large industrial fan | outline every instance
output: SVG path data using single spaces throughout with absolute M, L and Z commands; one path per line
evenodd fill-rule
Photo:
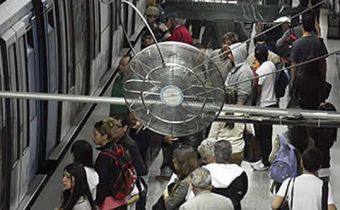
M 129 63 L 129 71 L 124 76 L 124 95 L 125 101 L 129 109 L 136 118 L 138 120 L 149 129 L 161 134 L 177 137 L 192 135 L 202 130 L 212 123 L 218 115 L 224 105 L 225 99 L 224 82 L 221 74 L 217 67 L 208 56 L 193 46 L 179 42 L 169 42 L 157 43 L 156 39 L 150 27 L 145 19 L 138 9 L 131 2 L 124 0 L 120 2 L 126 4 L 133 8 L 142 20 L 155 40 L 155 44 L 144 49 L 135 55 Z M 113 0 L 99 0 L 107 4 L 112 3 Z M 123 26 L 123 31 L 128 40 L 125 30 Z M 129 42 L 130 46 L 133 52 L 132 44 Z
M 225 100 L 224 83 L 221 74 L 215 64 L 203 53 L 193 46 L 178 42 L 164 42 L 157 45 L 152 45 L 138 53 L 130 62 L 129 67 L 129 72 L 124 80 L 124 94 L 126 102 L 130 110 L 139 121 L 144 125 L 155 132 L 176 137 L 185 136 L 198 132 L 210 125 L 217 116 L 222 108 Z

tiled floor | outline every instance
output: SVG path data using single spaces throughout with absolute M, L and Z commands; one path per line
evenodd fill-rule
M 247 210 L 263 210 L 270 209 L 270 204 L 273 196 L 269 193 L 269 181 L 268 172 L 254 172 L 250 167 L 249 163 L 243 162 L 242 165 L 247 172 L 249 180 L 249 189 L 247 194 L 242 201 L 242 209 Z M 33 206 L 31 210 L 48 210 L 53 209 L 59 205 L 60 197 L 62 190 L 62 183 L 61 179 L 63 167 L 72 161 L 68 152 L 57 169 L 50 179 Z M 328 69 L 327 79 L 333 86 L 329 101 L 336 105 L 339 111 L 340 109 L 340 77 L 339 72 L 340 64 L 336 65 L 336 60 L 335 56 L 332 56 L 327 59 Z M 155 180 L 154 176 L 159 174 L 159 167 L 163 156 L 160 154 L 150 169 L 149 182 L 149 193 L 147 205 L 147 210 L 151 209 L 152 204 L 156 202 L 159 196 L 163 190 L 166 183 Z M 340 207 L 340 182 L 338 178 L 340 175 L 340 165 L 338 164 L 340 161 L 340 143 L 337 141 L 332 150 L 332 154 L 331 183 L 333 187 L 333 192 L 335 201 L 338 207 Z M 80 133 L 77 139 L 88 139 L 90 142 L 92 127 L 94 123 L 108 115 L 108 105 L 98 105 L 96 109 Z M 324 40 L 330 52 L 340 49 L 340 40 Z M 324 13 L 321 20 L 322 31 L 323 37 L 326 37 L 327 28 L 326 23 L 327 19 Z M 285 126 L 274 126 L 274 135 L 285 130 Z

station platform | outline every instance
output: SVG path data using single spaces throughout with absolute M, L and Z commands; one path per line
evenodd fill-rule
M 270 183 L 270 179 L 268 175 L 268 171 L 253 171 L 248 162 L 243 162 L 242 167 L 246 170 L 249 180 L 249 189 L 245 197 L 242 201 L 242 209 L 247 210 L 264 210 L 271 209 L 270 207 L 273 196 L 269 191 Z M 63 168 L 68 164 L 72 162 L 72 159 L 69 150 L 55 171 L 52 175 L 37 199 L 30 209 L 35 210 L 51 210 L 59 206 L 62 192 L 62 180 Z M 340 62 L 334 54 L 327 59 L 328 70 L 327 75 L 327 81 L 331 83 L 333 87 L 328 101 L 332 103 L 340 110 Z M 161 153 L 151 167 L 148 179 L 149 190 L 146 210 L 150 210 L 152 206 L 158 199 L 161 193 L 162 193 L 167 182 L 155 180 L 155 176 L 160 174 L 159 168 L 162 161 L 162 155 Z M 338 128 L 338 140 L 334 145 L 331 151 L 331 175 L 330 180 L 333 191 L 334 200 L 338 208 L 340 207 L 340 179 L 335 177 L 340 177 L 340 133 Z M 98 104 L 94 111 L 80 132 L 76 139 L 86 139 L 94 145 L 91 138 L 93 126 L 96 122 L 108 116 L 109 114 L 109 105 Z M 332 52 L 340 49 L 340 44 L 339 40 L 328 40 L 324 40 L 329 52 Z M 321 17 L 321 28 L 323 37 L 326 37 L 327 31 L 327 15 L 323 13 Z M 283 131 L 286 130 L 286 126 L 276 126 L 275 124 L 273 135 L 274 136 Z M 110 86 L 105 95 L 109 97 L 111 90 Z M 95 151 L 94 159 L 97 155 Z

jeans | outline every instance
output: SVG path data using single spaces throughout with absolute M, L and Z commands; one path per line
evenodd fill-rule
M 261 150 L 262 158 L 262 162 L 265 166 L 269 166 L 270 164 L 268 159 L 272 149 L 272 136 L 273 128 L 272 124 L 254 124 L 255 133 L 257 141 L 259 141 Z M 267 106 L 270 107 L 275 107 L 278 105 L 270 105 L 272 106 Z

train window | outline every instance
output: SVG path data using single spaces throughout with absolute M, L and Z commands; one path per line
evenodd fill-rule
M 5 168 L 6 164 L 4 154 L 5 156 L 5 154 L 3 150 L 5 149 L 4 133 L 5 129 L 0 124 L 0 136 L 1 140 L 0 151 L 0 209 L 2 208 L 5 201 L 5 194 L 6 184 L 5 186 L 6 180 L 5 182 L 6 172 Z M 3 108 L 1 107 L 0 107 L 1 110 Z M 1 115 L 3 114 L 1 113 L 0 113 Z
M 33 31 L 32 27 L 31 27 L 27 29 L 26 36 L 26 42 L 32 49 L 34 45 L 33 35 Z
M 118 12 L 116 11 L 118 11 L 117 6 L 118 5 L 117 1 L 113 1 L 112 6 L 112 19 L 113 31 L 116 31 L 118 26 L 117 15 Z
M 2 101 L 3 101 L 1 98 L 0 103 L 0 145 L 0 210 L 5 201 L 5 182 L 6 184 L 5 177 L 6 173 L 5 168 L 6 163 L 5 162 L 5 153 L 4 151 L 6 147 L 5 142 L 5 130 L 3 127 L 3 110 Z M 0 76 L 0 86 L 2 85 L 1 83 L 1 79 L 2 79 Z M 0 69 L 1 71 L 1 67 L 0 65 Z
M 0 209 L 2 209 L 5 201 L 5 176 L 5 155 L 4 151 L 6 147 L 5 140 L 3 124 L 3 107 L 2 105 L 3 99 L 0 99 Z M 2 75 L 3 71 L 2 66 L 2 59 L 1 50 L 0 53 L 0 90 L 3 90 L 3 85 L 2 83 L 3 79 Z
M 11 100 L 11 115 L 10 119 L 11 123 L 11 135 L 10 139 L 12 140 L 12 164 L 13 164 L 18 160 L 20 151 L 20 145 L 18 141 L 19 139 L 17 138 L 18 134 L 17 123 L 17 117 L 16 112 L 18 108 L 17 101 L 18 100 Z M 16 91 L 17 89 L 15 82 L 16 78 L 16 52 L 15 47 L 16 46 L 12 45 L 8 48 L 9 66 L 9 70 L 8 74 L 10 78 L 8 80 L 10 84 L 11 91 Z

